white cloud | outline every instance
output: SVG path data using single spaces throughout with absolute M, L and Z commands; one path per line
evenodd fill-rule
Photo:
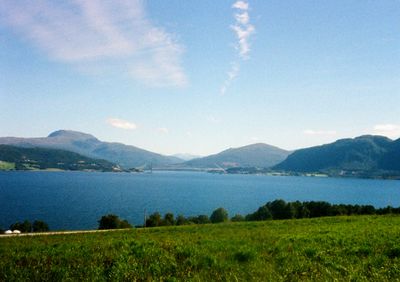
M 169 132 L 168 128 L 162 127 L 163 128 L 158 128 L 158 131 L 163 134 L 168 134 Z
M 221 87 L 220 91 L 221 95 L 224 95 L 226 91 L 231 84 L 233 80 L 237 77 L 240 71 L 240 67 L 239 63 L 235 62 L 234 62 L 232 63 L 231 64 L 231 68 L 228 72 L 227 75 L 228 77 L 224 82 Z
M 249 8 L 249 5 L 247 1 L 236 1 L 232 6 L 232 8 L 236 9 L 236 13 L 234 15 L 235 20 L 235 24 L 230 27 L 235 33 L 237 40 L 235 47 L 238 51 L 238 57 L 235 61 L 231 63 L 231 67 L 227 74 L 227 79 L 223 83 L 220 89 L 220 94 L 224 95 L 234 79 L 238 76 L 240 68 L 240 61 L 248 59 L 250 50 L 250 46 L 249 39 L 251 35 L 255 32 L 254 26 L 250 24 L 250 17 L 248 12 Z
M 391 138 L 395 139 L 400 137 L 400 124 L 377 124 L 379 125 L 375 125 L 373 129 L 374 133 L 374 134 L 386 136 L 390 138 Z
M 315 130 L 307 129 L 309 130 L 304 130 L 303 133 L 307 135 L 329 135 L 327 136 L 336 135 L 337 133 L 337 132 L 333 130 Z
M 235 2 L 232 6 L 234 8 L 242 10 L 248 10 L 249 6 L 247 2 L 243 1 L 239 1 Z
M 232 7 L 237 9 L 239 11 L 235 15 L 236 23 L 231 27 L 234 31 L 238 40 L 237 44 L 237 48 L 239 51 L 239 56 L 243 59 L 247 59 L 250 51 L 250 46 L 249 39 L 251 35 L 255 32 L 254 26 L 249 23 L 250 18 L 247 10 L 248 10 L 249 6 L 247 2 L 243 1 L 236 1 Z
M 52 59 L 73 65 L 79 69 L 91 67 L 95 69 L 99 66 L 111 66 L 121 70 L 146 84 L 153 86 L 183 86 L 188 82 L 181 64 L 181 56 L 183 48 L 172 35 L 161 28 L 153 25 L 146 15 L 144 4 L 142 0 L 123 0 L 107 1 L 93 0 L 89 1 L 81 0 L 57 1 L 3 0 L 0 6 L 0 22 L 9 26 L 22 36 L 32 42 Z
M 117 128 L 129 130 L 133 130 L 137 128 L 136 124 L 135 123 L 124 120 L 117 118 L 109 118 L 108 120 L 107 118 L 107 123 L 112 126 Z

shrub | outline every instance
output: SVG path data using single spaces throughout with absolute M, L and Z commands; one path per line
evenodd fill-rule
M 227 211 L 223 208 L 222 207 L 213 211 L 212 215 L 211 215 L 210 219 L 212 223 L 219 223 L 223 222 L 228 221 L 228 215 Z
M 242 215 L 238 214 L 237 214 L 235 215 L 231 218 L 232 223 L 233 222 L 237 222 L 244 221 L 245 219 Z

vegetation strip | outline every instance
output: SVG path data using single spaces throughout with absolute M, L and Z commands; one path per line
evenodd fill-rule
M 394 281 L 400 277 L 400 216 L 378 216 L 349 216 L 308 219 L 212 224 L 142 229 L 128 229 L 123 231 L 45 236 L 8 237 L 3 239 L 0 245 L 0 281 L 69 281 L 73 280 L 98 281 L 185 281 L 189 280 L 200 281 L 296 281 L 300 280 L 325 281 L 342 280 L 349 281 Z

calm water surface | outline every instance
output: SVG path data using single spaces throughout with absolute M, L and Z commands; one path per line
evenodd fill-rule
M 323 200 L 332 203 L 359 204 L 371 204 L 377 207 L 388 206 L 400 206 L 400 181 L 333 178 L 289 177 L 246 175 L 223 175 L 195 172 L 155 172 L 148 174 L 104 173 L 66 172 L 0 172 L 0 228 L 6 228 L 16 221 L 41 219 L 47 222 L 52 230 L 69 229 L 88 229 L 97 228 L 99 217 L 109 213 L 114 213 L 134 224 L 142 224 L 144 208 L 149 213 L 156 211 L 163 213 L 170 212 L 187 216 L 211 213 L 215 209 L 222 206 L 232 215 L 239 213 L 244 215 L 254 211 L 266 202 L 281 198 L 287 201 Z

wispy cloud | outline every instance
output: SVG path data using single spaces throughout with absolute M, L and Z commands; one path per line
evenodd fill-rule
M 400 124 L 377 124 L 379 125 L 375 125 L 373 129 L 374 133 L 374 134 L 386 136 L 390 138 L 399 138 L 400 136 Z
M 41 1 L 19 0 L 2 0 L 0 7 L 0 22 L 9 26 L 22 36 L 32 42 L 54 60 L 71 64 L 78 68 L 83 68 L 110 65 L 150 86 L 183 86 L 188 82 L 181 64 L 181 57 L 184 48 L 175 40 L 174 36 L 163 29 L 154 25 L 147 17 L 143 1 L 139 0 L 123 0 L 107 1 L 93 0 L 89 1 L 81 0 L 55 1 L 45 0 Z
M 110 125 L 117 128 L 128 130 L 133 130 L 137 128 L 136 124 L 132 122 L 127 121 L 122 119 L 116 118 L 108 118 L 106 122 Z
M 230 27 L 235 33 L 237 40 L 235 47 L 238 51 L 238 58 L 231 63 L 231 67 L 227 74 L 227 78 L 223 83 L 219 92 L 224 95 L 234 79 L 238 76 L 240 69 L 240 62 L 249 58 L 250 46 L 249 39 L 251 35 L 255 32 L 255 27 L 250 23 L 249 8 L 249 3 L 246 1 L 236 1 L 231 7 L 236 10 L 234 16 L 235 20 L 235 24 Z
M 317 135 L 321 136 L 325 135 L 329 136 L 336 135 L 337 133 L 336 131 L 332 130 L 315 130 L 307 129 L 309 130 L 304 130 L 303 133 L 307 135 L 315 135 L 313 136 Z
M 249 4 L 244 1 L 237 1 L 231 6 L 237 10 L 237 12 L 235 15 L 236 23 L 231 27 L 234 31 L 238 40 L 237 47 L 239 51 L 239 56 L 243 59 L 247 59 L 250 51 L 250 46 L 249 39 L 251 35 L 255 32 L 254 26 L 249 23 L 250 19 L 248 11 L 249 9 Z

